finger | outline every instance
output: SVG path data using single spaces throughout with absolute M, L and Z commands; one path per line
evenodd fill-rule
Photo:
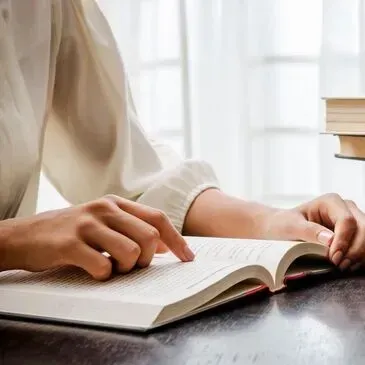
M 156 251 L 156 249 L 160 241 L 160 235 L 157 229 L 140 219 L 116 207 L 116 213 L 104 218 L 106 225 L 114 231 L 115 239 L 115 243 L 117 243 L 118 236 L 125 238 L 124 243 L 128 237 L 128 243 L 132 249 L 136 244 L 139 251 L 139 256 L 136 263 L 141 267 L 145 267 L 149 265 Z
M 348 249 L 356 230 L 357 226 L 356 221 L 350 210 L 342 199 L 337 194 L 331 194 L 328 199 L 321 200 L 319 204 L 319 212 L 324 221 L 330 223 L 334 228 L 334 237 L 330 249 L 330 257 L 335 265 L 339 265 L 343 259 Z
M 72 250 L 72 254 L 68 257 L 67 262 L 70 264 L 81 268 L 90 274 L 94 279 L 99 280 L 105 280 L 109 278 L 111 274 L 112 270 L 112 266 L 110 260 L 106 257 L 92 248 L 80 242 L 80 244 L 76 245 L 74 250 Z
M 156 253 L 163 254 L 161 253 L 165 253 L 169 251 L 168 247 L 161 241 L 160 241 L 157 246 L 156 251 Z
M 179 258 L 183 261 L 190 261 L 194 259 L 194 253 L 191 251 L 186 242 L 173 225 L 166 215 L 162 212 L 144 205 L 140 204 L 124 199 L 114 196 L 110 197 L 120 209 L 136 217 L 137 217 L 153 226 L 157 229 L 164 244 Z
M 118 270 L 121 272 L 126 273 L 132 270 L 137 265 L 141 255 L 141 249 L 139 245 L 131 239 L 118 232 L 107 227 L 100 223 L 95 225 L 86 231 L 83 236 L 87 244 L 93 247 L 103 248 L 110 256 L 118 262 Z M 148 266 L 152 259 L 153 253 L 150 253 L 149 256 L 145 256 L 141 266 Z
M 351 244 L 339 267 L 342 270 L 346 270 L 351 266 L 352 270 L 358 269 L 365 260 L 365 217 L 364 213 L 360 211 L 356 205 L 352 202 L 348 202 L 347 205 L 353 215 L 358 223 L 356 233 L 353 237 L 352 243 Z
M 330 230 L 323 226 L 319 224 L 302 219 L 298 222 L 293 222 L 295 223 L 291 229 L 292 235 L 298 239 L 309 242 L 316 242 L 330 246 L 334 237 L 334 233 Z

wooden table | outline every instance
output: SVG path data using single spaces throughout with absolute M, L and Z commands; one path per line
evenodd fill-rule
M 71 365 L 96 364 L 105 365 L 114 364 L 145 365 L 149 364 L 208 365 L 238 364 L 297 365 L 304 364 L 317 365 L 336 364 L 365 365 L 365 276 L 323 281 L 307 289 L 295 290 L 270 297 L 258 297 L 248 302 L 238 302 L 147 335 L 139 335 L 114 331 L 106 331 L 87 328 L 74 328 L 65 326 L 0 319 L 0 364 L 50 365 L 54 364 Z

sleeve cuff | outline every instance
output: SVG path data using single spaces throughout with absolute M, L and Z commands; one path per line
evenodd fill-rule
M 165 212 L 168 216 L 177 230 L 181 233 L 187 212 L 195 199 L 204 191 L 211 188 L 219 188 L 219 184 L 216 176 L 213 170 L 209 164 L 203 161 L 192 160 L 188 160 L 183 162 L 172 170 L 167 171 L 143 194 L 139 197 L 138 202 Z

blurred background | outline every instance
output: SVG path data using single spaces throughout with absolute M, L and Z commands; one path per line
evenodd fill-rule
M 365 95 L 365 1 L 358 0 L 97 0 L 109 22 L 116 39 L 129 76 L 141 123 L 152 137 L 161 139 L 172 146 L 181 156 L 202 158 L 213 164 L 225 192 L 279 207 L 291 207 L 325 192 L 337 192 L 347 198 L 355 200 L 361 208 L 365 208 L 365 162 L 335 159 L 334 154 L 339 147 L 336 137 L 320 134 L 324 129 L 324 111 L 323 96 L 356 96 Z M 65 205 L 63 200 L 43 177 L 40 188 L 39 211 Z

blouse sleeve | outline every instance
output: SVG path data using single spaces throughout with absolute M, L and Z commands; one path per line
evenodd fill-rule
M 181 232 L 186 213 L 194 200 L 200 193 L 209 188 L 218 188 L 218 183 L 214 172 L 207 162 L 196 160 L 182 160 L 167 146 L 151 140 L 147 137 L 139 122 L 131 96 L 123 64 L 107 21 L 94 1 L 71 0 L 62 2 L 62 18 L 56 62 L 51 112 L 46 129 L 43 156 L 43 169 L 57 190 L 73 205 L 100 197 L 106 194 L 113 194 L 142 203 L 163 211 L 168 215 L 177 229 Z

